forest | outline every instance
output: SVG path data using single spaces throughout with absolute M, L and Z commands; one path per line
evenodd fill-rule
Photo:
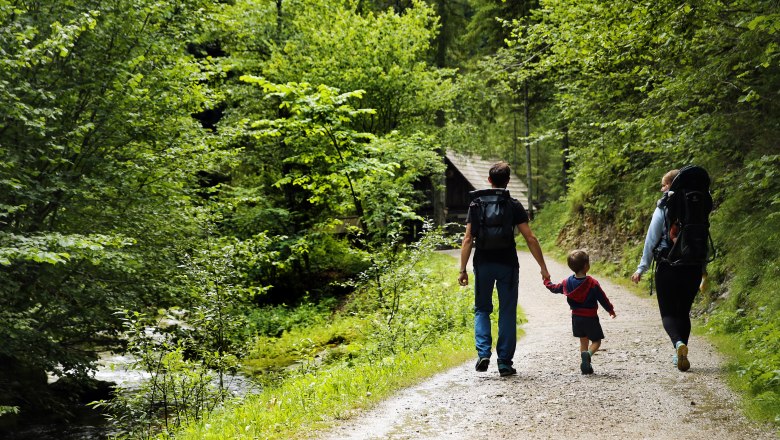
M 66 422 L 74 416 L 73 404 L 98 400 L 120 438 L 206 438 L 202 421 L 229 400 L 224 378 L 239 372 L 254 377 L 265 389 L 258 399 L 268 408 L 284 398 L 261 395 L 271 389 L 316 393 L 303 384 L 324 364 L 334 389 L 363 376 L 367 382 L 379 364 L 401 375 L 436 370 L 413 356 L 427 348 L 452 353 L 453 362 L 468 348 L 471 311 L 467 294 L 443 300 L 440 272 L 455 280 L 433 250 L 457 246 L 459 228 L 427 215 L 441 191 L 446 151 L 507 160 L 528 187 L 532 222 L 546 250 L 587 247 L 603 272 L 626 280 L 634 272 L 655 201 L 660 179 L 670 169 L 693 163 L 706 167 L 711 176 L 714 205 L 711 229 L 718 258 L 708 267 L 710 287 L 698 298 L 695 312 L 699 325 L 743 354 L 731 362 L 741 392 L 754 402 L 756 418 L 780 424 L 780 303 L 773 284 L 780 279 L 780 5 L 777 0 L 0 0 L 0 431 L 49 413 Z M 146 371 L 156 371 L 151 382 L 133 394 L 110 398 L 91 375 L 102 352 L 132 353 Z M 244 411 L 281 439 L 294 422 L 263 422 L 265 415 Z M 301 337 L 305 329 L 327 329 Z

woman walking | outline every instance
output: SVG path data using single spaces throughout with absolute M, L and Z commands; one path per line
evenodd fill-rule
M 687 371 L 690 367 L 688 356 L 688 345 L 691 328 L 690 312 L 694 299 L 700 288 L 704 275 L 705 264 L 672 264 L 665 258 L 673 246 L 676 235 L 676 226 L 667 224 L 666 218 L 669 190 L 674 180 L 679 175 L 679 170 L 675 169 L 666 173 L 661 180 L 661 191 L 665 194 L 658 202 L 647 233 L 641 260 L 631 280 L 638 283 L 644 273 L 648 271 L 653 258 L 657 258 L 655 277 L 658 304 L 664 328 L 674 347 L 673 363 L 681 371 Z

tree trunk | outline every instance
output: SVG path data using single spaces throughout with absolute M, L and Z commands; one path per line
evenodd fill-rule
M 568 187 L 571 164 L 569 157 L 569 135 L 568 126 L 565 126 L 562 131 L 563 131 L 562 148 L 562 178 L 564 191 L 567 191 Z
M 528 214 L 532 220 L 534 215 L 533 194 L 532 169 L 531 154 L 531 147 L 528 139 L 530 135 L 530 121 L 529 110 L 528 87 L 527 80 L 523 86 L 524 113 L 525 125 L 525 133 L 526 161 L 527 183 Z
M 276 38 L 277 42 L 281 41 L 282 37 L 283 15 L 283 11 L 282 6 L 283 0 L 276 0 L 277 17 L 276 18 Z

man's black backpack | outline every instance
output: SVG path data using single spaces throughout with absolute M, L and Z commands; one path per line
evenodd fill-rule
M 680 169 L 679 173 L 674 179 L 659 206 L 665 205 L 665 225 L 664 232 L 670 247 L 660 250 L 658 257 L 662 261 L 674 266 L 679 265 L 701 265 L 712 261 L 715 256 L 715 251 L 709 231 L 709 216 L 713 207 L 713 202 L 709 191 L 710 181 L 709 175 L 703 168 L 693 165 L 689 165 Z
M 512 200 L 508 190 L 499 188 L 470 191 L 469 195 L 472 200 L 470 204 L 472 231 L 477 249 L 490 250 L 510 248 L 515 248 Z

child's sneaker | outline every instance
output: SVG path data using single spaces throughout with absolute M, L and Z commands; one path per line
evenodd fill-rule
M 688 348 L 686 344 L 679 340 L 676 344 L 676 365 L 679 371 L 687 371 L 690 367 L 690 363 L 687 358 L 688 352 Z
M 489 365 L 490 359 L 488 358 L 480 357 L 477 362 L 475 366 L 475 370 L 478 372 L 483 372 L 487 371 Z
M 583 351 L 585 352 L 581 352 L 581 360 L 582 358 L 581 367 L 580 365 L 582 375 L 593 374 L 593 370 L 591 364 L 591 354 L 587 351 Z

